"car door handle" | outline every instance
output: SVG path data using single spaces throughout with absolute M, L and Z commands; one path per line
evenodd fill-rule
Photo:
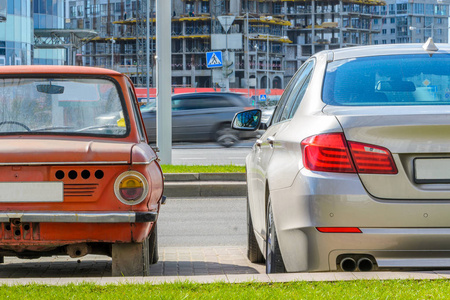
M 271 136 L 270 135 L 267 139 L 267 142 L 271 145 L 273 146 L 275 139 L 275 137 Z
M 257 147 L 261 147 L 262 143 L 262 140 L 261 139 L 257 139 L 255 142 L 255 144 Z

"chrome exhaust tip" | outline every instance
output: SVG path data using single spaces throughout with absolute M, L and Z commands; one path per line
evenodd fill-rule
M 342 259 L 340 263 L 340 266 L 342 270 L 348 272 L 352 272 L 356 270 L 357 265 L 354 259 L 350 257 L 345 257 L 347 258 Z
M 363 272 L 367 272 L 372 271 L 373 267 L 373 262 L 368 258 L 360 258 L 357 263 L 357 264 L 359 271 Z

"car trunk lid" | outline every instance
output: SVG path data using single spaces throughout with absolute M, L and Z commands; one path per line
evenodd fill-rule
M 50 165 L 61 164 L 129 164 L 131 159 L 131 150 L 134 144 L 132 143 L 105 141 L 81 141 L 66 139 L 57 140 L 55 139 L 42 139 L 18 137 L 16 138 L 7 138 L 1 139 L 0 146 L 0 165 L 5 165 L 50 164 Z
M 354 141 L 384 147 L 391 152 L 398 170 L 398 174 L 359 174 L 362 183 L 368 192 L 374 197 L 386 199 L 450 199 L 450 116 L 443 110 L 444 106 L 407 106 L 403 107 L 395 106 L 383 106 L 347 107 L 328 106 L 324 108 L 324 113 L 335 115 L 342 127 L 347 141 Z

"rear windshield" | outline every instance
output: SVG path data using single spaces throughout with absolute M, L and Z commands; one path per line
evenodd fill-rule
M 123 136 L 127 134 L 128 122 L 121 98 L 115 83 L 107 79 L 59 78 L 0 78 L 0 135 L 13 134 L 57 134 L 80 135 Z
M 422 55 L 399 55 L 357 58 L 335 61 L 328 64 L 322 94 L 324 103 L 332 105 L 351 106 L 418 105 L 450 105 L 450 54 Z

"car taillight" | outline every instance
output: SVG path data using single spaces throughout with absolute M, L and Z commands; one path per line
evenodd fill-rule
M 317 230 L 322 233 L 362 233 L 362 232 L 359 228 L 355 227 L 316 227 Z
M 355 169 L 350 157 L 349 151 L 343 135 L 339 133 L 333 133 L 329 134 L 323 134 L 309 137 L 303 140 L 301 143 L 304 165 L 307 169 L 315 171 L 335 172 L 346 173 L 354 173 Z
M 148 193 L 148 183 L 145 177 L 141 173 L 134 171 L 127 171 L 118 176 L 115 182 L 114 189 L 116 196 L 122 203 L 130 205 L 134 205 L 139 203 L 144 200 Z
M 308 170 L 317 171 L 347 173 L 386 174 L 396 174 L 397 170 L 391 154 L 388 150 L 382 147 L 355 142 L 348 142 L 348 145 L 343 133 L 332 133 L 313 136 L 304 139 L 301 143 L 304 165 Z
M 382 147 L 376 146 L 355 142 L 350 141 L 348 142 L 353 159 L 358 173 L 381 174 L 397 174 L 397 169 L 392 157 L 390 151 Z

